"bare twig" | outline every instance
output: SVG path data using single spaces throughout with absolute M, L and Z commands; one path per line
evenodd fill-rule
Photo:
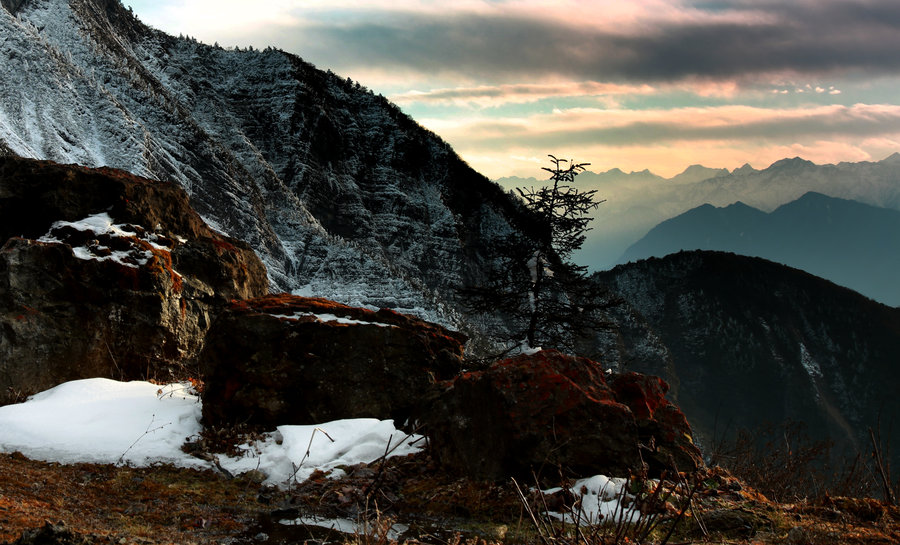
M 873 449 L 872 454 L 883 488 L 885 502 L 892 506 L 898 504 L 892 488 L 892 483 L 889 472 L 886 468 L 883 458 L 880 437 L 876 439 L 876 435 L 871 427 L 868 429 Z
M 534 526 L 542 543 L 546 545 L 550 545 L 549 539 L 545 534 L 542 527 L 534 513 L 529 503 L 523 493 L 521 488 L 515 478 L 511 478 L 512 481 L 516 489 L 518 495 L 526 512 L 531 519 Z
M 121 381 L 123 378 L 124 380 L 124 375 L 121 370 L 114 356 L 108 343 L 104 339 L 104 344 L 106 347 L 111 360 Z
M 154 432 L 159 430 L 171 424 L 171 422 L 166 423 L 159 426 L 151 429 L 155 420 L 155 414 L 153 414 L 147 428 L 120 456 L 117 461 L 117 465 L 124 463 L 124 458 L 131 449 L 142 439 L 147 435 Z
M 319 432 L 325 435 L 332 443 L 336 441 L 323 429 L 319 427 L 315 427 L 311 435 L 310 440 L 305 453 L 302 459 L 295 467 L 292 462 L 293 472 L 289 478 L 289 480 L 294 480 L 296 483 L 296 476 L 298 471 L 302 468 L 303 464 L 310 454 L 312 443 L 314 439 L 316 432 Z

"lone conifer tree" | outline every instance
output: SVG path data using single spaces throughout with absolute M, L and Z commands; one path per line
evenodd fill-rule
M 507 343 L 526 343 L 531 347 L 541 346 L 572 350 L 579 334 L 589 329 L 595 329 L 597 320 L 594 311 L 602 306 L 601 289 L 585 277 L 587 267 L 576 265 L 570 261 L 571 255 L 582 246 L 589 228 L 590 214 L 604 201 L 595 201 L 596 190 L 581 191 L 573 186 L 575 178 L 590 163 L 576 163 L 550 155 L 552 167 L 542 168 L 551 174 L 547 184 L 539 188 L 520 188 L 516 190 L 536 227 L 529 237 L 516 232 L 505 239 L 497 266 L 486 286 L 470 291 L 472 308 L 484 311 L 499 311 L 514 322 Z

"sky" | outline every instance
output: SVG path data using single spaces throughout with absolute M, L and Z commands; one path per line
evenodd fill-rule
M 880 160 L 900 149 L 900 1 L 887 0 L 457 0 L 450 2 L 430 0 L 275 0 L 251 2 L 228 0 L 123 0 L 144 22 L 163 31 L 229 47 L 275 47 L 294 53 L 324 70 L 329 69 L 391 99 L 418 122 L 441 136 L 472 166 L 491 178 L 540 176 L 550 154 L 592 164 L 590 170 L 650 171 L 669 178 L 693 164 L 733 169 L 746 163 L 761 169 L 781 158 L 798 156 L 819 163 Z

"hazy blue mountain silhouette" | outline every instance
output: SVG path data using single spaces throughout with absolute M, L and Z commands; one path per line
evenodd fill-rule
M 767 213 L 739 202 L 719 208 L 707 204 L 693 209 L 656 226 L 624 253 L 618 262 L 625 263 L 652 257 L 660 257 L 683 250 L 718 250 L 763 258 L 801 269 L 857 291 L 864 295 L 892 306 L 900 306 L 900 218 L 900 211 L 872 206 L 850 200 L 835 198 L 810 191 L 798 199 Z

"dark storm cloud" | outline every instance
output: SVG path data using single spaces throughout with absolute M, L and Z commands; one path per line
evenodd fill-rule
M 497 81 L 522 75 L 556 75 L 579 79 L 672 81 L 692 76 L 718 78 L 788 71 L 815 73 L 859 71 L 868 74 L 892 74 L 900 72 L 900 0 L 838 2 L 827 0 L 815 2 L 799 0 L 786 2 L 750 1 L 719 2 L 714 11 L 701 12 L 709 17 L 688 17 L 652 22 L 640 31 L 609 32 L 587 22 L 581 25 L 563 24 L 560 20 L 478 15 L 465 13 L 440 17 L 424 14 L 411 14 L 398 18 L 387 18 L 382 14 L 368 22 L 313 26 L 303 31 L 302 48 L 328 57 L 345 66 L 367 65 L 382 68 L 403 68 L 426 72 L 446 72 Z

